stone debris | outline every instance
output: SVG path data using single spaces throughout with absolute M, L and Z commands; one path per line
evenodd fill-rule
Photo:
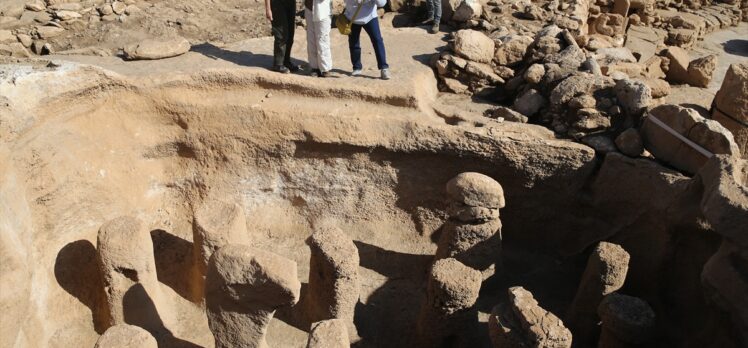
M 458 175 L 447 183 L 446 188 L 449 199 L 449 206 L 448 211 L 450 218 L 443 226 L 435 257 L 437 259 L 454 258 L 469 267 L 485 272 L 484 277 L 490 276 L 491 268 L 500 261 L 501 247 L 501 221 L 499 217 L 499 209 L 506 205 L 503 190 L 500 184 L 488 176 L 479 173 L 467 172 Z
M 715 96 L 712 111 L 712 119 L 718 122 L 731 132 L 743 158 L 748 158 L 748 64 L 733 64 L 729 68 L 725 76 L 721 87 Z
M 158 348 L 157 342 L 153 336 L 147 331 L 137 326 L 125 324 L 120 324 L 108 328 L 97 341 L 94 348 Z
M 425 347 L 432 347 L 441 346 L 445 340 L 451 338 L 459 342 L 463 339 L 470 319 L 477 314 L 474 305 L 478 298 L 482 280 L 480 272 L 465 265 L 453 258 L 439 259 L 434 263 L 429 273 L 425 300 L 422 305 L 418 320 L 417 330 L 421 345 Z
M 602 300 L 597 311 L 601 321 L 601 333 L 597 347 L 604 348 L 623 348 L 635 346 L 640 346 L 650 340 L 654 334 L 655 324 L 655 314 L 652 308 L 644 301 L 638 298 L 617 293 L 611 293 Z
M 657 159 L 687 173 L 695 174 L 708 159 L 709 154 L 718 154 L 739 155 L 739 150 L 731 133 L 717 122 L 702 117 L 696 110 L 675 105 L 665 104 L 649 110 L 640 130 L 646 149 Z M 669 130 L 659 125 L 658 121 L 664 124 L 673 131 L 702 149 L 698 149 L 672 134 Z M 702 153 L 704 149 L 707 153 Z
M 600 242 L 591 253 L 574 299 L 568 311 L 566 321 L 574 335 L 575 343 L 594 345 L 598 326 L 597 309 L 604 297 L 620 289 L 624 284 L 628 270 L 630 256 L 621 246 L 607 242 Z
M 350 343 L 345 321 L 340 319 L 330 319 L 313 323 L 309 332 L 309 336 L 306 348 L 350 348 Z
M 251 244 L 244 213 L 244 209 L 239 205 L 216 200 L 206 200 L 195 210 L 193 222 L 193 278 L 192 283 L 193 301 L 199 302 L 204 299 L 205 281 L 209 261 L 213 253 L 225 246 L 232 244 L 247 245 Z
M 227 245 L 218 250 L 211 257 L 206 280 L 206 305 L 209 327 L 215 339 L 215 348 L 242 347 L 258 348 L 267 346 L 265 339 L 267 327 L 277 309 L 295 305 L 299 300 L 301 284 L 298 279 L 296 263 L 290 260 L 270 252 L 242 245 Z
M 191 47 L 190 42 L 183 38 L 175 38 L 167 40 L 162 39 L 156 40 L 146 40 L 129 46 L 124 49 L 126 59 L 131 60 L 155 60 L 175 57 L 187 53 Z
M 356 328 L 353 323 L 355 305 L 359 302 L 360 283 L 358 274 L 359 260 L 358 249 L 350 237 L 337 227 L 319 227 L 309 239 L 311 254 L 309 273 L 308 298 L 305 299 L 307 315 L 310 322 L 314 322 L 331 319 L 339 319 L 348 326 L 346 332 L 356 333 Z
M 508 289 L 509 301 L 494 307 L 489 317 L 488 325 L 489 335 L 494 348 L 534 347 L 539 348 L 569 348 L 572 344 L 572 334 L 557 316 L 541 307 L 530 292 L 521 287 L 512 287 Z
M 638 157 L 643 153 L 644 149 L 643 142 L 639 133 L 635 128 L 630 128 L 620 134 L 615 140 L 615 144 L 622 154 L 632 157 Z

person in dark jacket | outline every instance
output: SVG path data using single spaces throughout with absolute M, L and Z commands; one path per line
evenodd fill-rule
M 274 49 L 273 70 L 282 73 L 297 72 L 301 70 L 299 66 L 295 65 L 291 62 L 291 53 L 294 39 L 295 27 L 296 0 L 265 0 L 265 10 L 267 19 L 271 21 L 272 25 L 272 33 L 274 37 Z

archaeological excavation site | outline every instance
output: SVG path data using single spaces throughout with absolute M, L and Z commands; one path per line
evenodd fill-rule
M 748 0 L 393 0 L 372 7 L 372 23 L 378 23 L 390 67 L 383 69 L 369 39 L 371 26 L 361 36 L 362 70 L 353 65 L 354 38 L 335 27 L 346 6 L 343 0 L 331 0 L 329 42 L 332 70 L 316 70 L 309 57 L 320 21 L 304 1 L 298 1 L 289 26 L 296 32 L 285 74 L 274 66 L 274 36 L 262 0 L 0 0 L 0 348 L 346 348 L 748 348 Z M 423 22 L 439 1 L 441 23 Z

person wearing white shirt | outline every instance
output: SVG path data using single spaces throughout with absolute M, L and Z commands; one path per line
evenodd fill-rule
M 325 77 L 329 76 L 329 72 L 332 68 L 332 59 L 330 47 L 331 11 L 331 0 L 305 0 L 305 17 L 307 25 L 307 48 L 309 65 L 311 75 L 317 77 Z
M 381 78 L 385 80 L 390 79 L 390 74 L 389 67 L 386 60 L 386 51 L 379 24 L 377 13 L 377 8 L 385 6 L 387 0 L 345 0 L 346 8 L 344 15 L 351 20 L 352 24 L 351 32 L 349 36 L 349 47 L 353 69 L 351 76 L 357 76 L 361 75 L 363 68 L 361 58 L 360 33 L 362 29 L 366 31 L 372 42 Z M 357 17 L 353 18 L 359 5 L 361 7 Z

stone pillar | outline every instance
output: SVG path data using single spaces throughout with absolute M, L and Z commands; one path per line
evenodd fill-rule
M 655 314 L 651 307 L 644 301 L 638 298 L 616 293 L 612 293 L 603 299 L 598 309 L 598 313 L 602 323 L 602 330 L 598 345 L 599 348 L 629 348 L 640 347 L 652 337 L 655 327 Z
M 307 348 L 348 348 L 351 346 L 345 321 L 338 319 L 330 319 L 313 323 L 310 330 L 307 344 Z
M 216 200 L 207 200 L 195 211 L 193 223 L 193 256 L 194 260 L 192 288 L 193 302 L 199 302 L 204 299 L 205 281 L 209 259 L 213 253 L 225 245 L 232 244 L 250 245 L 249 236 L 246 226 L 246 222 L 243 208 L 239 205 Z
M 575 297 L 567 314 L 567 323 L 574 334 L 575 342 L 592 346 L 596 340 L 598 326 L 597 309 L 603 297 L 616 291 L 623 286 L 628 269 L 630 255 L 622 248 L 614 243 L 600 242 L 595 248 L 589 258 Z
M 341 319 L 348 327 L 347 331 L 356 336 L 356 329 L 353 320 L 355 307 L 359 299 L 360 284 L 358 275 L 359 259 L 358 250 L 350 237 L 337 227 L 323 227 L 316 230 L 309 240 L 311 251 L 308 294 L 304 300 L 309 322 L 315 322 L 330 319 Z
M 133 217 L 124 216 L 109 221 L 102 225 L 98 233 L 97 246 L 99 264 L 103 277 L 107 304 L 111 318 L 110 325 L 135 324 L 142 327 L 151 332 L 156 332 L 162 330 L 164 326 L 164 317 L 168 315 L 170 311 L 164 308 L 160 285 L 157 278 L 152 240 L 149 231 L 141 221 Z
M 482 271 L 486 271 L 500 261 L 501 245 L 501 222 L 499 218 L 499 209 L 505 206 L 503 190 L 500 184 L 488 176 L 477 173 L 468 172 L 460 174 L 448 182 L 446 187 L 449 199 L 449 205 L 448 212 L 450 217 L 443 227 L 436 253 L 436 260 L 452 257 L 469 267 Z M 492 275 L 485 272 L 484 278 Z
M 492 311 L 488 324 L 490 337 L 494 348 L 534 347 L 539 348 L 571 348 L 572 338 L 571 333 L 557 316 L 540 307 L 530 292 L 521 287 L 508 288 L 509 302 L 495 307 Z
M 100 336 L 95 345 L 94 348 L 157 348 L 157 342 L 153 336 L 147 331 L 137 326 L 124 324 L 122 324 L 113 326 L 106 330 L 102 336 Z
M 295 262 L 273 253 L 243 245 L 227 245 L 215 252 L 210 259 L 206 281 L 206 303 L 209 327 L 214 336 L 216 348 L 244 347 L 249 348 L 267 348 L 265 336 L 269 322 L 277 309 L 294 305 L 299 301 L 301 284 L 297 276 L 297 268 Z
M 748 158 L 748 64 L 732 64 L 729 68 L 725 76 L 720 89 L 715 96 L 712 111 L 712 118 L 717 121 L 734 134 L 735 143 L 736 142 L 743 158 Z
M 453 258 L 437 260 L 432 267 L 428 279 L 426 299 L 421 308 L 417 328 L 420 343 L 424 347 L 440 347 L 446 339 L 451 338 L 462 340 L 461 335 L 467 334 L 466 325 L 477 313 L 473 307 L 478 297 L 482 280 L 480 272 L 466 266 Z

